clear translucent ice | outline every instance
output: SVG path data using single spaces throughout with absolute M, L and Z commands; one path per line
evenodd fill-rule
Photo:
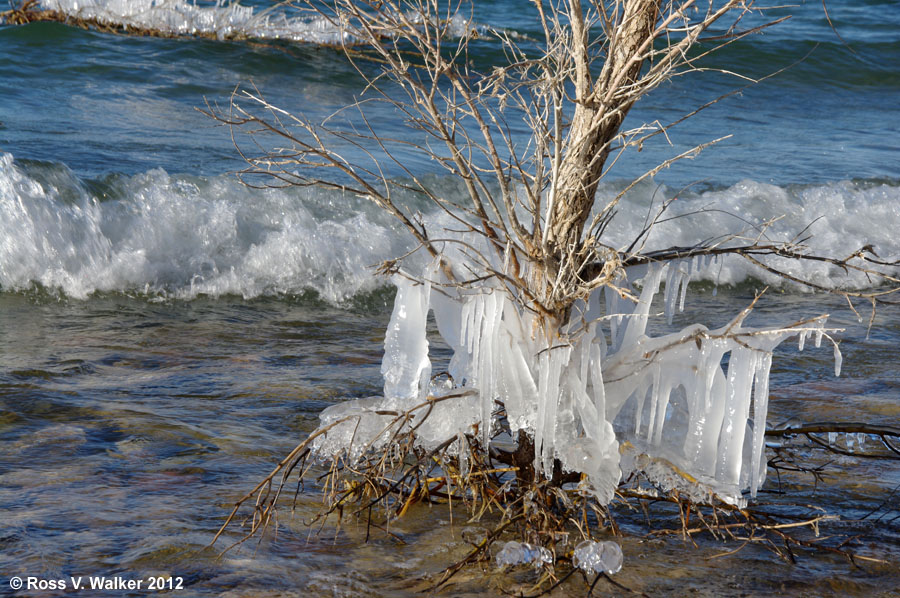
M 577 305 L 571 321 L 563 330 L 552 332 L 514 301 L 506 288 L 486 282 L 482 287 L 462 290 L 447 284 L 436 262 L 426 268 L 418 284 L 406 276 L 396 276 L 397 296 L 385 341 L 384 397 L 335 405 L 322 414 L 323 426 L 347 418 L 317 441 L 319 456 L 329 458 L 345 452 L 357 459 L 363 446 L 382 450 L 392 418 L 387 412 L 399 413 L 450 391 L 459 396 L 437 403 L 424 423 L 421 408 L 413 419 L 419 444 L 429 450 L 458 437 L 477 429 L 482 446 L 488 446 L 500 422 L 492 415 L 496 402 L 504 404 L 512 438 L 522 429 L 534 439 L 536 469 L 549 477 L 557 459 L 565 470 L 584 473 L 596 498 L 608 504 L 623 473 L 639 470 L 662 490 L 676 490 L 701 502 L 715 496 L 735 504 L 744 503 L 743 490 L 754 495 L 765 477 L 764 444 L 771 351 L 787 337 L 823 334 L 824 318 L 813 319 L 796 328 L 746 329 L 741 326 L 749 308 L 721 329 L 710 330 L 698 323 L 673 334 L 656 337 L 646 335 L 651 305 L 664 276 L 668 275 L 664 318 L 682 305 L 690 275 L 710 267 L 709 261 L 695 260 L 638 267 L 616 282 L 620 288 L 629 288 L 640 298 L 636 303 L 607 288 L 597 290 L 587 302 Z M 450 367 L 452 389 L 431 385 L 426 328 L 429 310 L 433 313 L 439 331 L 453 351 Z M 640 292 L 630 285 L 640 279 Z M 729 353 L 727 369 L 720 365 Z
M 503 546 L 496 556 L 495 559 L 499 567 L 514 566 L 528 564 L 538 568 L 545 564 L 552 564 L 552 556 L 549 550 L 543 547 L 532 545 L 528 543 L 512 541 L 508 541 Z
M 596 542 L 588 540 L 577 545 L 573 554 L 574 565 L 589 574 L 597 574 L 601 573 L 614 574 L 621 570 L 624 558 L 621 548 L 617 543 L 609 541 Z

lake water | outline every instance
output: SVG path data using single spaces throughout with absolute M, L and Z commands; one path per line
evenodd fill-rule
M 276 106 L 324 118 L 362 93 L 359 76 L 342 56 L 330 48 L 281 40 L 246 42 L 116 36 L 49 23 L 0 27 L 0 511 L 0 596 L 13 575 L 56 579 L 79 575 L 182 576 L 182 596 L 353 596 L 416 595 L 421 578 L 465 552 L 464 527 L 439 509 L 417 508 L 393 529 L 407 544 L 381 537 L 364 544 L 364 528 L 310 535 L 300 521 L 315 511 L 316 492 L 306 490 L 293 520 L 282 519 L 278 537 L 224 555 L 205 548 L 233 504 L 316 426 L 318 412 L 337 401 L 380 393 L 382 340 L 394 296 L 370 266 L 412 247 L 395 223 L 366 202 L 319 190 L 252 191 L 229 174 L 243 166 L 227 131 L 194 109 L 208 100 L 225 104 L 234 86 L 251 80 Z M 883 258 L 900 259 L 900 5 L 895 0 L 831 1 L 827 5 L 838 39 L 815 0 L 772 12 L 795 14 L 787 23 L 729 47 L 707 64 L 756 78 L 793 64 L 791 68 L 718 104 L 679 127 L 618 164 L 600 191 L 609 195 L 662 159 L 729 132 L 734 137 L 663 172 L 629 196 L 610 239 L 622 243 L 639 228 L 651 202 L 691 184 L 674 209 L 722 208 L 689 221 L 675 220 L 652 239 L 657 246 L 680 245 L 782 214 L 771 235 L 787 237 L 813 222 L 811 246 L 843 256 L 870 242 Z M 866 532 L 859 553 L 890 561 L 856 568 L 836 556 L 806 555 L 789 565 L 757 546 L 726 558 L 708 558 L 737 547 L 704 540 L 697 549 L 677 539 L 622 538 L 626 565 L 616 579 L 650 595 L 891 595 L 900 585 L 900 500 L 890 492 L 900 485 L 900 468 L 883 462 L 817 454 L 813 460 L 832 462 L 817 490 L 808 475 L 785 482 L 800 502 L 821 503 L 843 518 L 822 533 Z M 785 323 L 804 316 L 832 312 L 844 355 L 843 375 L 835 379 L 830 350 L 782 348 L 773 367 L 770 426 L 786 421 L 861 421 L 894 426 L 900 419 L 900 314 L 894 306 L 880 308 L 871 334 L 842 301 L 792 288 L 772 289 L 755 314 L 755 323 Z M 737 261 L 726 263 L 716 278 L 695 288 L 675 326 L 697 321 L 716 327 L 733 317 L 769 279 Z M 741 79 L 709 73 L 674 80 L 640 102 L 629 118 L 666 122 L 745 83 Z M 473 20 L 527 36 L 539 31 L 518 0 L 476 1 Z M 449 594 L 491 596 L 516 581 L 489 569 L 467 571 Z M 822 284 L 865 286 L 824 267 L 804 266 L 803 274 Z M 373 117 L 388 136 L 406 135 L 396 114 L 376 108 Z M 404 164 L 422 176 L 439 177 L 434 165 L 411 154 Z M 503 57 L 486 43 L 475 60 L 484 68 Z M 763 501 L 781 497 L 772 474 Z M 587 591 L 574 580 L 559 595 Z M 595 593 L 616 591 L 600 582 Z

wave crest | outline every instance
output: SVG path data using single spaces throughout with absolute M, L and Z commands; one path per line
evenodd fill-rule
M 384 285 L 384 281 L 374 275 L 371 266 L 406 253 L 415 246 L 406 230 L 368 200 L 321 188 L 254 190 L 228 176 L 202 177 L 171 175 L 159 168 L 134 176 L 119 175 L 102 181 L 82 181 L 63 165 L 42 163 L 16 164 L 11 154 L 0 154 L 0 290 L 19 291 L 40 287 L 75 298 L 86 298 L 96 292 L 125 292 L 189 299 L 202 295 L 279 296 L 314 292 L 335 305 Z M 804 244 L 817 253 L 844 258 L 869 243 L 884 260 L 900 258 L 900 241 L 889 224 L 900 219 L 900 187 L 896 182 L 862 181 L 784 187 L 747 180 L 725 189 L 679 193 L 645 243 L 644 251 L 691 244 L 737 232 L 739 239 L 783 241 L 811 236 Z M 645 183 L 629 194 L 603 239 L 614 247 L 626 249 L 664 199 L 677 194 L 663 187 Z M 780 263 L 790 274 L 824 286 L 862 288 L 874 284 L 863 275 L 850 276 L 827 263 Z M 778 278 L 735 256 L 705 275 L 721 284 L 737 284 L 752 278 L 779 285 Z M 453 226 L 447 217 L 418 204 L 412 205 L 432 232 Z M 455 201 L 464 201 L 464 191 L 444 179 L 433 184 Z M 610 182 L 598 192 L 613 198 L 622 187 Z
M 39 182 L 13 163 L 12 156 L 4 153 L 0 159 L 0 286 L 5 290 L 23 290 L 38 285 L 80 299 L 98 291 L 138 292 L 190 299 L 200 295 L 238 294 L 247 297 L 300 293 L 311 289 L 336 304 L 379 285 L 368 266 L 407 251 L 406 238 L 388 218 L 362 200 L 319 190 L 250 190 L 229 177 L 174 177 L 159 169 L 132 177 L 122 177 L 112 183 L 104 202 L 91 194 L 67 171 Z M 44 176 L 48 167 L 36 166 Z

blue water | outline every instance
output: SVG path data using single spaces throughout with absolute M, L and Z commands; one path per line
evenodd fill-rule
M 0 147 L 22 159 L 64 163 L 80 176 L 93 178 L 112 173 L 132 174 L 159 167 L 173 173 L 215 175 L 241 167 L 227 134 L 194 109 L 207 100 L 225 103 L 236 85 L 251 80 L 271 102 L 289 111 L 302 111 L 315 119 L 351 102 L 362 91 L 352 69 L 337 51 L 274 42 L 258 44 L 110 36 L 42 22 L 23 28 L 4 28 L 0 37 L 0 91 L 4 100 L 0 109 Z M 807 1 L 794 8 L 772 11 L 773 18 L 792 12 L 791 20 L 735 44 L 706 62 L 705 67 L 726 69 L 757 79 L 783 69 L 787 70 L 717 105 L 672 131 L 673 148 L 657 143 L 614 173 L 627 179 L 677 151 L 726 134 L 735 136 L 698 160 L 687 162 L 659 177 L 672 186 L 697 180 L 729 185 L 744 178 L 781 184 L 819 182 L 847 179 L 900 179 L 900 149 L 894 140 L 898 134 L 897 99 L 900 88 L 900 15 L 895 2 L 829 2 L 829 13 L 841 39 L 829 28 L 818 1 Z M 717 73 L 675 79 L 638 104 L 630 120 L 671 122 L 696 107 L 744 85 L 746 81 Z M 508 1 L 476 2 L 475 21 L 533 36 L 538 34 L 526 11 L 510 10 Z M 375 107 L 379 124 L 390 134 L 402 129 L 399 118 Z
M 195 109 L 208 102 L 226 106 L 236 85 L 252 82 L 274 105 L 320 120 L 358 98 L 363 86 L 353 67 L 335 49 L 281 41 L 234 42 L 113 35 L 50 23 L 0 27 L 0 510 L 0 596 L 12 575 L 173 574 L 187 579 L 186 595 L 380 595 L 417 589 L 409 580 L 433 571 L 467 546 L 458 536 L 442 535 L 428 511 L 397 529 L 411 545 L 381 540 L 366 546 L 358 529 L 308 540 L 304 527 L 286 522 L 281 538 L 218 560 L 205 547 L 230 505 L 314 427 L 319 410 L 339 399 L 378 393 L 383 335 L 392 297 L 370 266 L 412 247 L 397 226 L 365 201 L 313 190 L 256 191 L 244 188 L 229 174 L 244 167 L 228 131 Z M 660 173 L 623 203 L 619 235 L 626 239 L 655 196 L 693 184 L 684 207 L 718 205 L 745 220 L 785 215 L 779 234 L 789 235 L 820 216 L 813 230 L 823 249 L 844 255 L 871 241 L 885 258 L 900 255 L 900 2 L 828 0 L 833 31 L 816 0 L 770 11 L 792 19 L 722 50 L 702 64 L 712 71 L 676 78 L 640 101 L 626 123 L 671 122 L 713 98 L 741 90 L 672 130 L 619 161 L 600 190 L 610 194 L 664 159 L 725 134 L 733 137 Z M 900 327 L 896 307 L 882 307 L 871 334 L 841 302 L 784 287 L 763 311 L 779 321 L 831 310 L 844 332 L 845 376 L 833 379 L 829 352 L 783 350 L 773 373 L 773 418 L 862 420 L 896 424 L 900 415 L 900 384 L 896 372 Z M 828 558 L 810 557 L 796 565 L 783 564 L 764 551 L 743 551 L 731 561 L 702 560 L 724 549 L 705 545 L 686 562 L 682 543 L 662 544 L 650 552 L 637 540 L 626 540 L 624 581 L 653 595 L 813 594 L 873 595 L 897 585 L 896 566 L 858 570 Z M 722 271 L 717 298 L 709 286 L 698 289 L 700 308 L 684 316 L 720 326 L 748 303 L 764 275 L 734 263 Z M 846 462 L 860 480 L 835 475 L 842 513 L 855 516 L 878 505 L 900 481 L 896 469 Z M 474 5 L 474 22 L 535 38 L 540 31 L 520 0 L 484 0 Z M 658 243 L 676 244 L 735 225 L 734 217 L 663 228 Z M 882 550 L 868 553 L 898 561 L 896 508 L 887 503 Z M 372 104 L 369 118 L 389 138 L 408 135 L 396 113 Z M 432 162 L 404 153 L 404 166 L 455 191 Z M 486 70 L 503 55 L 480 41 L 475 66 Z M 810 268 L 804 272 L 822 283 L 841 284 L 835 272 Z M 489 596 L 475 572 L 460 592 Z M 762 81 L 757 84 L 715 70 L 732 71 Z M 302 493 L 307 516 L 316 497 Z

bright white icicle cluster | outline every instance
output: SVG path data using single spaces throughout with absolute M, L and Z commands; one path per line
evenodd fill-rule
M 464 458 L 465 435 L 477 430 L 480 445 L 486 448 L 500 429 L 494 411 L 502 403 L 512 439 L 523 429 L 534 439 L 536 469 L 549 477 L 557 459 L 565 470 L 587 474 L 588 488 L 602 504 L 610 501 L 622 475 L 638 469 L 664 491 L 675 490 L 698 501 L 709 501 L 713 495 L 740 505 L 744 489 L 754 495 L 765 477 L 764 440 L 772 350 L 787 337 L 814 335 L 818 345 L 824 332 L 825 316 L 786 328 L 746 329 L 741 326 L 749 308 L 725 327 L 711 331 L 698 323 L 676 333 L 653 338 L 646 334 L 652 300 L 665 276 L 665 316 L 682 307 L 690 275 L 711 266 L 700 258 L 634 267 L 612 287 L 603 287 L 574 309 L 572 319 L 563 331 L 549 331 L 499 283 L 486 282 L 482 288 L 464 289 L 445 284 L 436 262 L 427 268 L 420 284 L 398 274 L 394 280 L 398 290 L 385 342 L 384 396 L 337 404 L 321 413 L 322 427 L 346 419 L 317 439 L 314 448 L 322 459 L 343 455 L 356 459 L 366 450 L 386 450 L 394 415 L 423 404 L 408 425 L 415 426 L 417 442 L 428 451 L 458 438 L 448 449 Z M 433 385 L 425 327 L 431 310 L 441 335 L 454 352 L 448 369 L 453 383 Z M 451 397 L 428 404 L 428 397 Z M 639 291 L 631 285 L 640 280 Z

